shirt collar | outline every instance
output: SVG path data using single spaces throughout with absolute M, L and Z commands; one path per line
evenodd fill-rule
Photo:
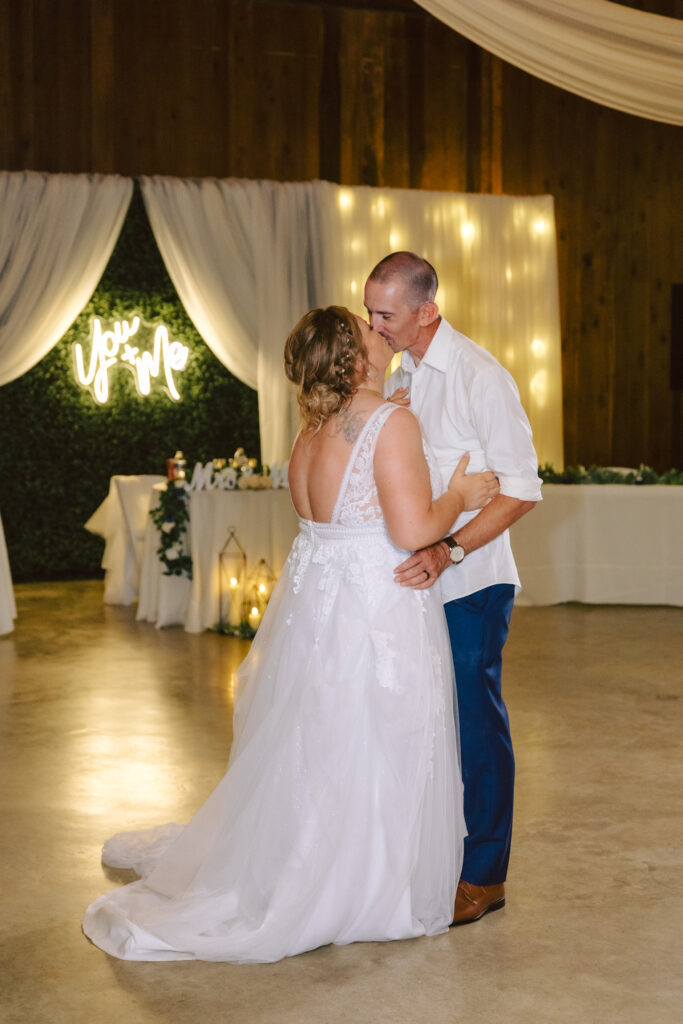
M 442 317 L 440 323 L 420 363 L 416 367 L 411 354 L 406 350 L 402 353 L 401 362 L 401 367 L 405 372 L 414 373 L 421 366 L 425 364 L 441 372 L 445 372 L 447 368 L 449 346 L 448 341 L 448 329 L 445 321 Z

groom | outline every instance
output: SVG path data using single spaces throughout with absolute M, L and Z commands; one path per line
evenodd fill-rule
M 500 481 L 500 493 L 482 510 L 463 513 L 443 541 L 416 552 L 394 570 L 399 584 L 425 590 L 442 574 L 442 590 L 455 667 L 467 835 L 462 872 L 455 903 L 454 924 L 467 924 L 502 906 L 511 840 L 514 776 L 514 761 L 507 712 L 501 693 L 502 656 L 518 581 L 507 529 L 541 499 L 541 487 L 529 424 L 512 377 L 489 353 L 458 332 L 440 316 L 435 300 L 438 282 L 433 266 L 414 253 L 398 252 L 385 257 L 372 271 L 365 286 L 365 302 L 371 326 L 402 356 L 400 367 L 388 380 L 385 393 L 417 414 L 446 482 L 463 453 L 470 453 L 469 472 L 493 469 Z

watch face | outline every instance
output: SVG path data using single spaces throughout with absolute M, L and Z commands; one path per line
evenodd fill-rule
M 450 558 L 453 563 L 458 564 L 464 559 L 465 555 L 465 551 L 463 547 L 457 544 L 451 549 L 450 554 Z

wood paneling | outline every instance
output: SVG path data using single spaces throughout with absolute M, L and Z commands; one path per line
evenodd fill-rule
M 566 459 L 573 462 L 634 465 L 644 460 L 661 469 L 683 460 L 681 394 L 669 388 L 670 284 L 683 279 L 683 140 L 681 130 L 610 111 L 538 81 L 478 49 L 406 0 L 295 2 L 288 0 L 0 0 L 0 165 L 6 169 L 265 178 L 300 180 L 322 177 L 344 183 L 519 194 L 552 193 L 556 200 L 562 316 Z M 624 0 L 625 5 L 671 15 L 683 15 L 683 0 Z
M 679 128 L 656 124 L 603 108 L 535 80 L 506 65 L 503 85 L 505 138 L 502 149 L 505 192 L 549 192 L 555 196 L 559 244 L 562 321 L 565 430 L 565 455 L 568 462 L 632 465 L 645 461 L 663 469 L 681 457 L 681 442 L 674 416 L 677 398 L 669 386 L 670 330 L 670 284 L 683 279 L 683 134 Z

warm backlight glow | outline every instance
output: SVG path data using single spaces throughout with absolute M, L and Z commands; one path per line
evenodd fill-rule
M 543 407 L 547 401 L 548 381 L 548 375 L 546 370 L 539 370 L 533 376 L 530 381 L 529 390 L 532 398 L 539 407 Z
M 353 207 L 354 197 L 352 192 L 347 190 L 341 190 L 338 195 L 338 203 L 341 210 L 349 210 Z
M 115 365 L 125 365 L 133 372 L 138 393 L 142 396 L 150 395 L 152 378 L 162 378 L 169 397 L 174 401 L 181 400 L 172 374 L 186 369 L 190 348 L 180 343 L 169 339 L 167 327 L 158 324 L 154 332 L 153 351 L 143 351 L 130 343 L 130 339 L 137 334 L 141 321 L 137 315 L 130 322 L 126 320 L 116 321 L 111 330 L 104 330 L 99 317 L 93 320 L 89 365 L 86 370 L 83 348 L 79 342 L 74 345 L 75 377 L 81 386 L 89 388 L 98 404 L 105 404 L 109 397 L 109 372 Z
M 473 240 L 475 233 L 475 228 L 473 222 L 467 221 L 462 224 L 460 229 L 462 238 L 464 242 L 470 242 Z

